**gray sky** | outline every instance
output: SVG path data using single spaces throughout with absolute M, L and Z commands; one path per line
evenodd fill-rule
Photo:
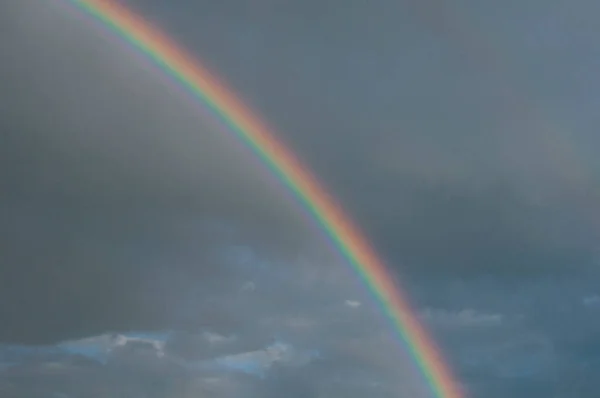
M 600 367 L 598 275 L 596 257 L 599 228 L 597 134 L 599 30 L 595 19 L 600 7 L 593 1 L 460 1 L 451 6 L 440 1 L 304 2 L 259 1 L 251 6 L 238 1 L 211 2 L 130 0 L 128 4 L 166 31 L 219 74 L 265 119 L 340 201 L 364 231 L 412 300 L 415 310 L 439 342 L 451 367 L 473 396 L 592 396 Z M 299 397 L 358 394 L 392 396 L 411 391 L 417 396 L 428 396 L 408 357 L 366 292 L 301 209 L 254 157 L 203 108 L 131 48 L 62 3 L 33 0 L 0 4 L 0 178 L 3 188 L 0 200 L 0 342 L 0 365 L 11 363 L 13 344 L 44 344 L 52 353 L 31 354 L 30 360 L 0 376 L 0 386 L 16 396 L 36 397 L 84 372 L 78 396 L 100 385 L 143 391 L 154 388 L 138 381 L 150 373 L 167 384 L 157 396 L 184 397 L 202 392 L 217 397 L 252 391 L 260 397 L 296 391 Z M 151 340 L 166 345 L 163 353 L 150 343 L 149 353 L 130 341 L 109 350 L 100 366 L 95 353 L 88 363 L 55 343 L 131 332 L 170 331 L 175 334 Z M 283 340 L 293 353 L 272 361 L 271 339 Z M 264 375 L 233 369 L 245 353 Z M 54 380 L 43 375 L 50 357 L 65 367 Z M 20 384 L 26 374 L 35 384 Z

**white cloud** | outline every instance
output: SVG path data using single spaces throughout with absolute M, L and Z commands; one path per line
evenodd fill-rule
M 234 336 L 225 336 L 217 333 L 211 332 L 205 332 L 204 331 L 203 336 L 209 344 L 213 345 L 231 343 L 229 342 L 233 342 L 238 339 Z
M 216 362 L 221 365 L 232 369 L 255 374 L 263 374 L 276 363 L 284 363 L 288 365 L 300 366 L 308 363 L 317 354 L 316 352 L 299 350 L 288 344 L 281 342 L 275 342 L 264 349 L 216 358 Z
M 120 334 L 105 334 L 76 340 L 66 341 L 58 344 L 58 347 L 70 353 L 78 354 L 92 357 L 96 359 L 104 359 L 115 351 L 126 346 L 128 343 L 145 343 L 153 347 L 158 357 L 163 357 L 165 354 L 164 348 L 168 335 L 157 334 L 156 336 L 148 334 L 134 334 L 130 335 Z
M 361 306 L 363 304 L 359 301 L 347 299 L 345 302 L 345 304 L 349 307 L 353 308 L 357 308 Z

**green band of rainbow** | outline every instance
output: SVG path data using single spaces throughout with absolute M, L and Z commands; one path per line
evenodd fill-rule
M 278 141 L 266 125 L 254 115 L 219 81 L 198 62 L 164 34 L 137 15 L 114 0 L 69 0 L 73 5 L 97 19 L 125 40 L 141 51 L 194 94 L 194 96 L 221 118 L 228 126 L 294 194 L 322 227 L 380 304 L 396 331 L 404 342 L 435 396 L 441 398 L 462 398 L 463 393 L 449 371 L 434 343 L 420 324 L 383 264 L 358 230 L 326 191 L 289 150 Z

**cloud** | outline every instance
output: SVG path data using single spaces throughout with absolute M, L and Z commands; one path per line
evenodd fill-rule
M 356 308 L 361 306 L 363 304 L 359 301 L 353 300 L 348 299 L 346 300 L 345 301 L 345 305 L 346 305 L 351 308 Z
M 165 356 L 165 345 L 169 338 L 169 334 L 158 334 L 146 333 L 141 335 L 137 334 L 121 335 L 123 334 L 108 334 L 81 339 L 70 341 L 66 341 L 57 345 L 58 348 L 74 355 L 83 355 L 104 362 L 112 355 L 124 349 L 130 349 L 151 350 L 156 356 L 161 357 Z
M 464 309 L 457 312 L 450 312 L 442 310 L 427 309 L 421 312 L 421 318 L 426 322 L 437 326 L 454 328 L 459 327 L 463 327 L 467 328 L 474 327 L 492 327 L 500 325 L 503 320 L 503 316 L 500 314 L 491 314 L 479 313 L 471 309 Z
M 505 21 L 519 19 L 518 32 L 525 37 L 562 14 L 550 8 L 544 16 L 515 8 L 498 16 L 483 5 L 471 13 L 430 2 L 425 6 L 410 3 L 369 5 L 368 13 L 345 12 L 335 17 L 314 5 L 298 6 L 301 11 L 277 18 L 265 11 L 260 18 L 277 20 L 278 35 L 270 35 L 271 26 L 255 22 L 256 16 L 232 20 L 228 10 L 215 10 L 211 16 L 230 24 L 217 43 L 206 32 L 213 27 L 190 22 L 189 35 L 194 37 L 194 44 L 209 54 L 218 53 L 214 58 L 217 68 L 241 86 L 280 124 L 288 139 L 358 219 L 378 245 L 395 263 L 403 263 L 403 271 L 429 273 L 435 263 L 437 272 L 476 274 L 499 273 L 510 275 L 571 269 L 571 263 L 586 264 L 590 259 L 595 221 L 585 215 L 594 213 L 594 169 L 582 143 L 593 138 L 589 125 L 578 132 L 570 131 L 570 112 L 580 107 L 566 103 L 559 115 L 549 103 L 562 97 L 550 88 L 530 88 L 529 81 L 539 81 L 538 69 L 530 69 L 525 61 L 515 66 L 511 59 L 522 59 L 546 65 L 557 77 L 576 67 L 579 57 L 561 57 L 538 48 L 524 48 Z M 312 11 L 329 23 L 305 31 L 301 15 Z M 372 28 L 360 15 L 377 15 L 377 28 Z M 479 20 L 496 27 L 492 32 L 479 26 Z M 582 13 L 590 4 L 577 4 Z M 586 40 L 593 40 L 593 34 L 584 34 Z M 550 66 L 540 60 L 551 58 Z M 320 60 L 314 69 L 311 60 Z M 495 37 L 498 30 L 507 35 Z M 315 136 L 306 132 L 319 131 Z
M 0 342 L 44 345 L 47 349 L 3 348 L 2 369 L 24 355 L 33 360 L 10 371 L 36 382 L 19 384 L 18 377 L 0 378 L 0 395 L 37 395 L 76 380 L 72 396 L 96 389 L 114 395 L 130 388 L 132 397 L 152 390 L 169 397 L 231 396 L 252 390 L 259 396 L 332 394 L 369 396 L 424 392 L 408 354 L 350 268 L 290 196 L 249 152 L 180 88 L 120 40 L 59 2 L 32 1 L 0 3 L 2 63 L 0 74 L 0 178 L 4 187 L 0 202 Z M 560 3 L 531 1 L 496 6 L 490 3 L 445 7 L 439 2 L 377 2 L 342 8 L 309 1 L 286 4 L 283 8 L 262 1 L 249 8 L 228 3 L 128 1 L 220 73 L 314 172 L 362 228 L 436 338 L 461 380 L 478 396 L 550 395 L 572 384 L 580 396 L 597 391 L 593 377 L 600 324 L 590 315 L 595 307 L 598 215 L 596 69 L 596 2 L 575 1 L 565 13 Z M 191 376 L 180 363 L 229 358 L 253 352 L 271 367 L 263 382 L 250 374 L 215 368 Z M 324 357 L 296 369 L 273 364 L 265 349 L 277 337 L 296 347 L 317 347 Z M 147 331 L 145 336 L 115 338 L 133 330 Z M 152 374 L 153 386 L 140 382 L 139 374 Z M 148 333 L 171 329 L 168 338 Z
M 68 343 L 60 346 L 34 349 L 28 358 L 20 357 L 14 366 L 10 367 L 1 374 L 0 381 L 5 386 L 10 386 L 19 394 L 30 394 L 40 390 L 45 393 L 84 394 L 94 391 L 107 394 L 115 394 L 129 391 L 132 396 L 140 396 L 154 390 L 160 396 L 188 397 L 188 393 L 213 392 L 217 397 L 226 396 L 239 388 L 246 389 L 246 394 L 273 394 L 277 389 L 270 386 L 274 383 L 280 385 L 294 383 L 291 376 L 294 372 L 300 372 L 320 357 L 317 351 L 298 348 L 283 342 L 277 341 L 259 350 L 217 357 L 201 361 L 188 361 L 176 355 L 153 340 L 132 335 L 98 336 Z M 97 361 L 97 357 L 84 350 L 73 351 L 73 347 L 91 347 L 100 345 L 111 347 L 106 351 L 107 361 Z M 2 347 L 0 354 L 15 347 Z M 43 351 L 53 352 L 54 356 L 50 358 Z M 100 390 L 96 390 L 100 384 L 105 384 Z M 83 358 L 92 358 L 87 363 Z
M 3 236 L 10 240 L 2 254 L 1 280 L 11 280 L 14 288 L 2 289 L 2 301 L 30 303 L 17 313 L 33 313 L 39 305 L 45 313 L 63 314 L 57 323 L 40 319 L 19 327 L 20 315 L 1 309 L 15 330 L 0 332 L 2 339 L 37 340 L 34 331 L 46 330 L 45 342 L 101 333 L 107 330 L 150 329 L 174 322 L 194 323 L 183 309 L 195 283 L 216 290 L 235 283 L 241 291 L 260 284 L 250 277 L 239 283 L 221 255 L 223 246 L 244 244 L 284 262 L 307 252 L 323 264 L 339 264 L 313 225 L 256 161 L 180 89 L 128 47 L 69 8 L 51 3 L 2 5 L 6 28 L 2 40 L 8 50 L 1 74 L 3 91 L 15 94 L 2 97 L 2 177 L 11 193 L 2 199 Z M 437 275 L 500 275 L 516 277 L 588 266 L 595 252 L 594 187 L 587 178 L 573 183 L 582 154 L 568 157 L 578 140 L 561 135 L 548 140 L 537 124 L 493 96 L 505 84 L 519 88 L 517 77 L 506 73 L 499 82 L 486 78 L 485 66 L 461 63 L 455 56 L 461 43 L 441 43 L 429 35 L 430 26 L 409 7 L 407 12 L 390 12 L 405 6 L 379 4 L 367 13 L 339 15 L 309 6 L 288 6 L 329 22 L 307 31 L 294 12 L 276 18 L 272 12 L 232 15 L 226 6 L 211 6 L 211 12 L 181 12 L 186 5 L 137 8 L 165 27 L 227 79 L 278 132 L 355 217 L 384 258 L 404 278 Z M 378 27 L 368 30 L 360 21 L 364 15 L 377 15 Z M 62 285 L 51 288 L 26 276 L 35 274 L 38 281 L 55 280 Z M 402 52 L 390 37 L 403 37 Z M 398 17 L 423 23 L 398 24 Z M 316 280 L 329 272 L 316 267 Z
M 585 306 L 593 308 L 598 306 L 599 304 L 600 306 L 600 296 L 596 295 L 592 295 L 584 297 L 582 301 Z

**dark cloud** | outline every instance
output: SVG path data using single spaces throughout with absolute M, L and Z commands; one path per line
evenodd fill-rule
M 437 1 L 424 2 L 380 2 L 341 10 L 310 2 L 282 8 L 265 3 L 259 12 L 236 13 L 228 6 L 179 15 L 174 7 L 148 7 L 147 13 L 181 34 L 180 38 L 237 86 L 268 118 L 349 209 L 384 253 L 390 253 L 391 263 L 401 262 L 414 269 L 442 269 L 484 273 L 517 268 L 522 272 L 569 267 L 571 263 L 590 264 L 597 228 L 595 217 L 597 186 L 593 156 L 584 148 L 595 143 L 593 130 L 581 124 L 581 103 L 594 101 L 579 83 L 582 65 L 591 65 L 592 55 L 583 44 L 593 40 L 593 32 L 573 27 L 575 20 L 561 14 L 559 4 L 513 7 L 496 14 L 492 5 L 450 8 Z M 570 38 L 572 45 L 549 48 L 551 38 L 559 34 Z M 315 18 L 309 28 L 304 22 L 308 14 Z M 574 46 L 578 49 L 577 55 L 564 53 Z M 578 11 L 591 6 L 580 1 Z M 541 81 L 539 71 L 542 67 L 547 78 Z
M 241 239 L 246 243 L 267 244 L 271 249 L 303 245 L 298 213 L 258 163 L 235 142 L 223 138 L 222 131 L 205 122 L 208 118 L 197 111 L 174 84 L 156 79 L 160 75 L 110 39 L 107 34 L 95 29 L 67 6 L 40 4 L 20 4 L 6 8 L 12 19 L 6 23 L 2 43 L 7 43 L 1 78 L 4 93 L 1 100 L 2 124 L 2 236 L 5 243 L 2 253 L 2 316 L 6 321 L 0 339 L 34 340 L 41 330 L 51 339 L 140 326 L 153 328 L 165 321 L 173 304 L 173 293 L 147 301 L 152 289 L 189 290 L 191 285 L 201 283 L 206 289 L 222 287 L 224 272 L 218 248 Z M 24 313 L 40 313 L 31 324 L 22 323 Z M 285 239 L 278 226 L 292 225 Z M 21 302 L 17 309 L 9 303 Z
M 130 0 L 126 2 L 160 26 L 225 78 L 317 175 L 355 219 L 390 266 L 473 396 L 537 396 L 576 392 L 581 398 L 597 390 L 592 376 L 598 360 L 596 309 L 598 275 L 595 267 L 598 227 L 596 96 L 597 3 L 582 0 L 570 3 L 568 12 L 560 2 L 465 2 L 449 7 L 438 1 L 346 3 L 260 1 L 250 7 L 232 1 L 205 3 Z M 63 3 L 34 0 L 0 4 L 0 239 L 0 342 L 48 344 L 111 332 L 173 330 L 165 349 L 180 361 L 199 361 L 260 351 L 276 338 L 321 351 L 324 357 L 300 369 L 274 366 L 265 381 L 249 375 L 191 374 L 164 358 L 153 363 L 155 346 L 144 341 L 117 351 L 108 366 L 71 356 L 59 359 L 56 372 L 34 360 L 0 377 L 0 395 L 36 397 L 78 380 L 81 390 L 163 396 L 231 396 L 247 390 L 259 396 L 369 395 L 396 396 L 399 391 L 425 395 L 410 360 L 360 284 L 299 207 L 255 158 L 182 89 L 122 42 Z M 141 383 L 151 373 L 158 385 Z

